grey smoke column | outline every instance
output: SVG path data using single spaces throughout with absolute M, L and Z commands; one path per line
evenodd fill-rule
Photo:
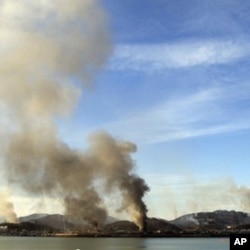
M 112 50 L 109 33 L 107 27 L 107 17 L 98 0 L 44 0 L 38 1 L 28 0 L 24 1 L 6 0 L 1 2 L 0 15 L 1 19 L 0 32 L 0 55 L 3 59 L 0 65 L 0 113 L 2 117 L 0 132 L 2 151 L 9 183 L 18 185 L 31 194 L 55 197 L 61 197 L 64 203 L 65 212 L 68 216 L 81 222 L 86 221 L 91 224 L 102 224 L 105 220 L 107 213 L 103 200 L 95 185 L 95 181 L 102 180 L 105 192 L 110 193 L 119 189 L 123 200 L 121 209 L 128 212 L 140 228 L 143 228 L 143 219 L 146 215 L 146 207 L 142 199 L 148 188 L 143 179 L 133 174 L 134 163 L 130 156 L 136 149 L 135 144 L 115 140 L 113 137 L 103 132 L 93 135 L 90 141 L 90 148 L 85 152 L 79 152 L 70 148 L 58 138 L 57 129 L 55 119 L 69 115 L 76 104 L 81 92 L 83 85 L 77 87 L 77 81 L 88 85 L 95 74 L 105 63 Z
M 116 140 L 106 133 L 100 132 L 91 136 L 90 140 L 91 150 L 91 155 L 95 163 L 98 168 L 98 173 L 100 176 L 105 178 L 105 187 L 107 192 L 112 192 L 112 190 L 117 189 L 121 190 L 122 198 L 123 198 L 122 203 L 120 210 L 124 210 L 128 212 L 133 220 L 138 226 L 141 231 L 144 229 L 144 221 L 146 217 L 147 208 L 145 204 L 142 199 L 146 192 L 149 191 L 149 188 L 143 179 L 139 177 L 133 173 L 134 163 L 130 155 L 136 151 L 136 145 L 130 142 Z

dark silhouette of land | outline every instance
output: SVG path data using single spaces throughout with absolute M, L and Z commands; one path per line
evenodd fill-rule
M 86 225 L 80 225 L 75 222 L 68 221 L 65 216 L 57 214 L 50 215 L 46 214 L 34 214 L 19 218 L 19 223 L 9 223 L 5 222 L 0 224 L 0 235 L 19 236 L 55 236 L 104 237 L 200 237 L 198 236 L 205 237 L 228 236 L 235 233 L 250 233 L 250 215 L 243 212 L 219 210 L 212 212 L 203 212 L 184 215 L 171 221 L 157 218 L 146 218 L 147 229 L 144 231 L 139 231 L 138 227 L 133 222 L 124 220 L 116 220 L 115 218 L 109 217 L 106 223 L 102 226 L 97 223 L 94 225 L 84 224 Z

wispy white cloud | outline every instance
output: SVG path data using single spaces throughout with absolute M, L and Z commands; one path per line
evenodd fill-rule
M 250 55 L 250 45 L 244 40 L 235 41 L 231 40 L 200 40 L 198 41 L 187 41 L 175 43 L 149 44 L 118 45 L 112 58 L 110 64 L 110 68 L 114 70 L 131 70 L 151 72 L 168 69 L 189 67 L 201 65 L 208 65 L 229 63 L 244 57 Z
M 82 126 L 77 129 L 62 126 L 60 130 L 60 135 L 66 142 L 75 147 L 84 147 L 84 141 L 88 136 L 88 134 L 97 130 L 101 129 L 105 130 L 118 137 L 127 139 L 139 144 L 150 144 L 171 141 L 229 133 L 233 133 L 245 130 L 250 130 L 250 111 L 249 107 L 250 93 L 250 82 L 237 82 L 237 83 L 225 85 L 225 84 L 215 87 L 212 86 L 196 90 L 189 90 L 189 93 L 176 93 L 167 99 L 159 101 L 158 104 L 148 107 L 147 106 L 136 111 L 132 110 L 125 118 L 122 114 L 114 120 L 107 123 L 96 124 L 96 126 L 86 127 Z
M 242 83 L 241 85 L 224 88 L 220 87 L 203 90 L 184 96 L 180 96 L 164 102 L 150 109 L 143 110 L 124 119 L 107 124 L 102 127 L 115 134 L 140 143 L 153 143 L 178 140 L 196 137 L 228 133 L 248 129 L 250 129 L 250 110 L 246 107 L 241 109 L 240 114 L 237 114 L 237 110 L 233 110 L 235 104 L 246 101 L 250 96 L 246 91 L 240 89 L 244 87 Z

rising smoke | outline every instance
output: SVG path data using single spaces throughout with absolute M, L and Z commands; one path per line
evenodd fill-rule
M 7 222 L 11 222 L 15 223 L 17 222 L 17 218 L 15 213 L 14 210 L 13 204 L 9 201 L 8 200 L 8 196 L 5 191 L 4 193 L 3 191 L 1 192 L 0 193 L 0 216 L 3 216 L 5 220 L 9 221 Z
M 80 152 L 72 149 L 58 138 L 58 133 L 55 120 L 60 117 L 67 115 L 73 110 L 80 95 L 83 85 L 77 85 L 81 83 L 89 85 L 96 72 L 104 65 L 112 50 L 107 22 L 107 17 L 98 0 L 39 0 L 35 1 L 31 0 L 18 1 L 14 0 L 2 0 L 0 10 L 0 54 L 3 59 L 0 65 L 0 113 L 2 117 L 0 134 L 2 143 L 2 153 L 5 160 L 6 172 L 10 184 L 18 185 L 23 189 L 31 194 L 59 197 L 63 200 L 66 215 L 80 222 L 87 222 L 93 225 L 104 223 L 107 213 L 102 197 L 96 188 L 95 183 L 99 181 L 103 186 L 103 193 L 108 194 L 118 189 L 122 197 L 122 203 L 120 209 L 129 213 L 140 229 L 143 229 L 147 209 L 142 199 L 148 188 L 143 179 L 133 174 L 134 163 L 130 154 L 136 151 L 136 146 L 129 142 L 118 141 L 110 135 L 104 132 L 98 132 L 90 137 L 90 148 L 84 152 Z

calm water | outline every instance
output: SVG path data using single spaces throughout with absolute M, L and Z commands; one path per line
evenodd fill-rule
M 0 250 L 79 250 L 136 250 L 140 249 L 149 250 L 216 250 L 229 250 L 229 239 L 225 238 L 155 238 L 60 238 L 26 237 L 0 237 Z

